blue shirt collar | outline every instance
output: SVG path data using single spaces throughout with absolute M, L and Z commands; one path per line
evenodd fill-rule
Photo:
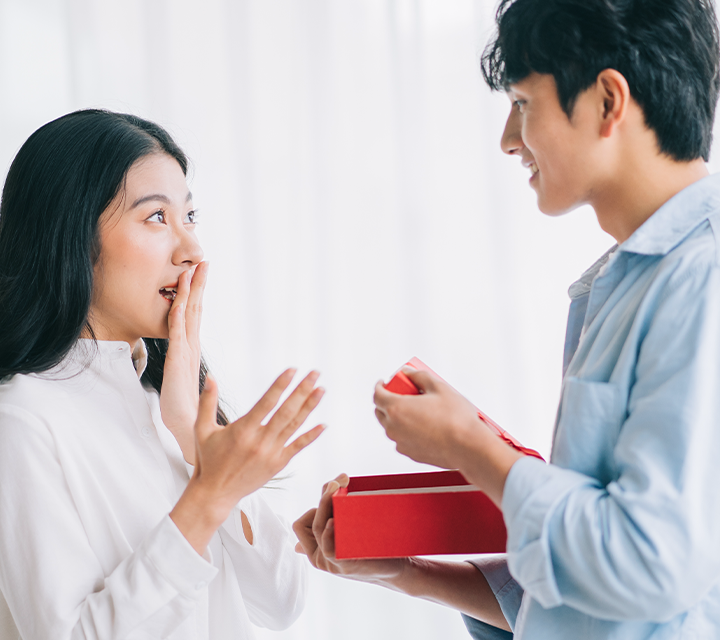
M 686 238 L 711 212 L 720 209 L 720 173 L 704 177 L 687 187 L 668 200 L 635 231 L 629 238 L 618 247 L 617 251 L 647 255 L 665 255 Z

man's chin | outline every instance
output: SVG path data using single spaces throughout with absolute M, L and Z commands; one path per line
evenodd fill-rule
M 561 203 L 555 202 L 543 197 L 544 196 L 538 192 L 537 203 L 538 209 L 545 215 L 549 217 L 560 217 L 580 207 L 583 203 Z

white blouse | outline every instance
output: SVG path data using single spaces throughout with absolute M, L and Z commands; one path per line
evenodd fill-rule
M 305 581 L 304 564 L 294 550 L 292 535 L 257 493 L 244 498 L 213 537 L 204 558 L 196 553 L 168 516 L 189 481 L 188 469 L 176 440 L 161 421 L 158 394 L 138 381 L 145 363 L 144 344 L 132 354 L 127 343 L 80 341 L 62 366 L 42 375 L 16 375 L 0 384 L 0 637 L 4 640 L 126 639 L 221 640 L 253 638 L 251 623 L 274 629 L 286 628 L 298 617 L 304 602 Z M 247 515 L 254 534 L 252 546 L 246 541 L 241 524 L 240 509 Z

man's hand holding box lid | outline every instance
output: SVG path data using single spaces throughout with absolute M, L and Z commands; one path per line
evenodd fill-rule
M 484 423 L 504 441 L 511 446 L 522 453 L 544 460 L 540 454 L 534 450 L 523 446 L 517 440 L 481 411 L 476 408 L 477 414 Z M 406 395 L 418 395 L 422 392 L 413 382 L 400 368 L 395 374 L 384 386 L 386 390 L 399 394 Z M 444 381 L 441 377 L 417 357 L 414 357 L 403 366 L 412 368 L 421 371 L 425 371 L 430 373 Z

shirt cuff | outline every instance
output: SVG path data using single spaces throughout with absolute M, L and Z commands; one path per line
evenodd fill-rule
M 507 548 L 507 559 L 509 570 L 526 592 L 545 608 L 557 607 L 563 603 L 554 573 L 549 536 L 549 524 L 553 511 L 567 496 L 570 492 L 581 486 L 587 486 L 591 481 L 587 476 L 549 464 L 532 457 L 526 457 L 517 461 L 512 467 L 506 481 L 503 494 L 502 509 L 508 533 Z
M 523 589 L 510 574 L 508 567 L 506 554 L 492 554 L 467 561 L 472 564 L 483 574 L 499 604 L 503 614 L 511 628 L 514 630 L 523 595 Z
M 166 515 L 145 542 L 147 546 L 145 550 L 146 556 L 159 573 L 180 593 L 189 598 L 195 599 L 199 597 L 205 588 L 218 572 L 217 568 L 213 566 L 211 552 L 208 548 L 203 556 L 199 555 L 182 534 L 170 517 Z

